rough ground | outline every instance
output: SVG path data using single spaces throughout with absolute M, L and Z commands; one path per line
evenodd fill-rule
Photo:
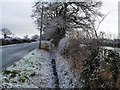
M 2 85 L 3 87 L 12 88 L 73 88 L 78 87 L 76 88 L 83 86 L 78 83 L 80 83 L 79 80 L 79 78 L 77 78 L 70 68 L 69 65 L 65 59 L 56 51 L 50 52 L 42 50 L 35 50 L 29 53 L 29 54 L 19 61 L 13 65 L 7 68 L 6 71 L 12 71 L 10 72 L 15 71 L 19 73 L 16 73 L 15 77 L 13 77 L 11 78 L 12 73 L 6 74 L 5 72 L 4 74 L 2 78 L 3 78 L 3 82 Z M 78 84 L 81 85 L 79 86 L 78 86 Z
M 2 85 L 5 87 L 10 88 L 19 88 L 17 87 L 24 88 L 39 88 L 37 87 L 46 88 L 54 88 L 54 83 L 53 78 L 54 80 L 52 65 L 51 66 L 51 61 L 50 54 L 47 52 L 43 50 L 37 51 L 39 50 L 35 50 L 33 51 L 26 56 L 21 60 L 13 65 L 7 68 L 7 70 L 12 71 L 17 70 L 15 71 L 19 71 L 19 72 L 14 78 L 10 78 L 10 74 L 3 75 L 3 81 Z M 22 78 L 24 80 L 25 75 L 26 76 L 30 79 L 25 79 L 25 81 L 23 82 L 21 82 Z M 8 81 L 10 82 L 7 82 Z
M 58 72 L 59 84 L 60 88 L 81 88 L 82 86 L 82 84 L 80 84 L 80 79 L 79 81 L 80 78 L 74 73 L 70 67 L 70 64 L 66 61 L 68 60 L 66 60 L 58 53 L 54 54 L 56 55 L 56 59 L 54 60 L 56 60 L 57 72 Z

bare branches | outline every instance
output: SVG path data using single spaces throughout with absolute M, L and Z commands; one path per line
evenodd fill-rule
M 59 30 L 63 30 L 65 31 L 63 34 L 67 34 L 65 33 L 67 31 L 79 29 L 81 29 L 86 32 L 86 31 L 90 34 L 89 32 L 91 32 L 95 33 L 96 38 L 97 37 L 97 33 L 96 30 L 97 30 L 104 19 L 99 23 L 98 27 L 95 27 L 95 21 L 98 21 L 95 19 L 98 19 L 102 17 L 102 14 L 98 11 L 97 10 L 101 7 L 102 3 L 103 2 L 97 1 L 99 2 L 95 2 L 91 1 L 92 2 L 64 2 L 60 3 L 62 2 L 57 2 L 47 3 L 43 5 L 44 7 L 43 20 L 42 24 L 43 22 L 44 27 L 49 27 L 49 31 L 51 29 Z M 34 13 L 34 17 L 39 21 L 41 17 L 40 16 L 40 13 L 42 13 L 41 7 L 39 3 L 38 2 L 34 5 L 37 5 L 33 8 L 36 10 L 32 13 Z M 54 24 L 51 23 L 56 19 L 57 19 L 58 17 L 59 21 L 54 22 Z M 59 22 L 63 23 L 63 26 L 59 27 L 61 25 L 59 25 L 60 23 Z M 38 21 L 37 25 L 41 25 L 40 24 Z M 90 36 L 92 35 L 88 35 L 86 36 Z M 61 36 L 66 36 L 64 35 L 63 35 Z M 70 30 L 68 30 L 69 28 Z M 60 36 L 59 38 L 61 38 Z M 54 28 L 53 27 L 54 25 Z M 39 16 L 40 18 L 39 17 L 38 19 Z

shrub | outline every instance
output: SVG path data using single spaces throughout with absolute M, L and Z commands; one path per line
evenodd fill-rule
M 9 39 L 2 39 L 2 45 L 8 45 L 14 43 Z
M 119 73 L 116 84 L 116 88 L 120 89 L 120 75 Z
M 82 73 L 79 71 L 82 71 L 83 66 L 82 65 L 82 60 L 83 62 L 86 58 L 88 54 L 88 51 L 87 53 L 86 48 L 79 44 L 81 43 L 80 40 L 81 39 L 71 38 L 65 38 L 60 41 L 58 49 L 60 54 L 65 58 L 66 58 L 66 61 L 67 59 L 70 64 L 72 70 L 76 72 L 74 73 L 80 73 L 78 74 Z
M 94 41 L 96 40 L 90 41 L 88 41 L 86 45 L 83 45 L 79 44 L 83 41 L 79 38 L 80 39 L 72 38 L 65 38 L 60 41 L 59 46 L 58 48 L 60 53 L 70 64 L 72 70 L 76 73 L 77 73 L 78 77 L 80 77 L 81 82 L 83 83 L 84 87 L 91 88 L 119 88 L 120 78 L 120 58 L 119 53 L 116 52 L 116 51 L 104 49 L 99 45 L 99 41 Z M 61 48 L 62 46 L 62 50 Z M 90 43 L 92 44 L 89 44 Z
M 99 48 L 97 49 L 92 51 L 90 56 L 89 57 L 89 58 L 84 61 L 84 68 L 82 72 L 81 77 L 82 80 L 81 80 L 85 86 L 85 87 L 94 88 L 117 88 L 118 86 L 119 81 L 120 67 L 120 58 L 119 54 L 115 51 L 109 50 L 105 50 L 100 48 L 99 50 Z
M 54 47 L 54 45 L 49 41 L 42 41 L 41 45 L 41 49 L 46 50 L 44 51 L 49 51 L 53 49 Z
M 25 43 L 29 43 L 33 41 L 34 40 L 26 39 L 28 40 L 24 39 L 14 38 L 7 38 L 5 39 L 0 39 L 0 45 L 7 45 L 14 44 Z
M 49 51 L 49 44 L 48 43 L 44 43 L 41 48 L 42 49 L 46 51 Z

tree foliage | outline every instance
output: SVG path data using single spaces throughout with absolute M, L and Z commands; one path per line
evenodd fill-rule
M 93 37 L 97 37 L 97 31 L 96 33 L 97 27 L 98 26 L 94 23 L 97 21 L 99 21 L 101 20 L 103 16 L 100 12 L 99 9 L 102 5 L 102 2 L 100 1 L 96 1 L 90 0 L 88 3 L 87 1 L 81 2 L 44 2 L 43 5 L 44 10 L 43 15 L 43 33 L 46 34 L 46 38 L 47 37 L 54 40 L 52 41 L 57 45 L 62 38 L 65 37 L 66 33 L 74 30 L 78 30 L 78 29 L 83 31 L 86 32 L 87 37 L 89 38 Z M 33 7 L 33 12 L 32 17 L 36 18 L 35 19 L 35 23 L 36 23 L 38 27 L 40 27 L 41 15 L 42 7 L 41 7 L 42 2 L 40 1 L 36 1 Z
M 7 28 L 2 28 L 1 30 L 2 32 L 2 36 L 3 34 L 4 38 L 7 38 L 9 34 L 10 35 L 13 33 Z

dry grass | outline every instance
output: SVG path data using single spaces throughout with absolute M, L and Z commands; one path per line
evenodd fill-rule
M 112 77 L 112 72 L 109 70 L 105 70 L 101 69 L 100 71 L 100 75 L 103 80 L 111 80 L 113 76 Z
M 67 49 L 65 50 L 64 54 L 61 55 L 65 58 L 66 58 L 66 61 L 67 59 L 70 64 L 70 68 L 74 71 L 73 72 L 80 74 L 82 71 L 83 67 L 82 62 L 87 58 L 88 54 L 86 50 L 84 49 L 86 48 L 80 47 L 80 39 L 70 38 L 69 41 L 70 42 Z
M 119 73 L 118 78 L 116 84 L 116 88 L 118 88 L 118 90 L 120 90 L 120 75 Z
M 107 61 L 106 63 L 105 61 L 101 63 L 100 66 L 101 67 L 100 70 L 100 77 L 104 80 L 111 80 L 113 77 L 111 70 L 109 68 L 109 64 L 108 66 Z
M 49 44 L 48 43 L 44 43 L 44 44 L 41 49 L 46 50 L 44 51 L 49 51 Z
M 88 86 L 89 88 L 89 86 L 94 88 L 101 87 L 110 88 L 115 87 L 120 88 L 120 74 L 118 78 L 116 77 L 115 73 L 117 74 L 116 71 L 117 68 L 116 67 L 112 61 L 117 61 L 116 58 L 111 57 L 110 59 L 110 57 L 106 57 L 106 59 L 102 59 L 101 61 L 101 54 L 102 52 L 99 47 L 96 43 L 92 43 L 92 45 L 90 46 L 86 46 L 84 47 L 80 46 L 80 41 L 79 39 L 71 38 L 70 38 L 68 47 L 62 55 L 69 63 L 70 65 L 70 67 L 73 72 L 79 76 L 84 75 L 83 78 L 84 79 L 85 79 Z M 113 55 L 114 54 L 109 54 L 109 56 Z M 115 78 L 117 78 L 117 82 L 116 80 Z M 84 62 L 88 61 L 87 62 L 87 63 Z M 91 75 L 94 74 L 93 76 Z M 114 70 L 115 72 L 113 72 Z M 107 60 L 109 61 L 106 61 Z

